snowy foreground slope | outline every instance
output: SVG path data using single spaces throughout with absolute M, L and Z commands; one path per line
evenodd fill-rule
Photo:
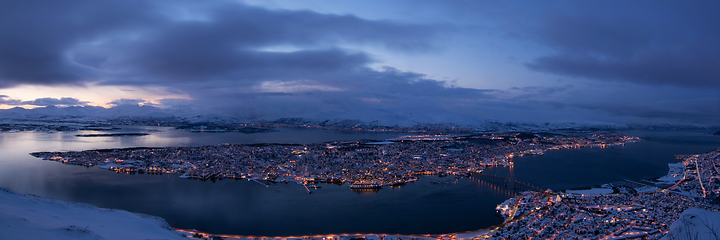
M 98 208 L 87 204 L 73 203 L 20 194 L 0 188 L 0 239 L 84 239 L 188 239 L 171 228 L 162 218 L 119 210 Z
M 60 240 L 83 239 L 145 239 L 149 240 L 174 239 L 189 239 L 180 233 L 172 229 L 162 218 L 120 210 L 99 208 L 86 204 L 66 202 L 29 195 L 19 194 L 6 189 L 0 188 L 0 239 L 55 239 Z M 696 208 L 690 208 L 683 212 L 678 220 L 673 223 L 668 234 L 661 239 L 665 240 L 720 239 L 720 213 Z M 458 234 L 455 238 L 471 238 L 484 231 L 478 231 L 467 234 Z
M 679 219 L 672 224 L 669 233 L 661 240 L 684 240 L 707 239 L 720 239 L 720 212 L 714 212 L 697 208 L 689 208 L 682 213 Z

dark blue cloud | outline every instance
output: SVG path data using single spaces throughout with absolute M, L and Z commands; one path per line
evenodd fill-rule
M 142 103 L 144 103 L 148 102 L 142 99 L 116 99 L 118 100 L 114 100 L 108 103 L 109 104 L 117 106 L 124 105 L 132 105 L 136 106 Z
M 540 22 L 534 29 L 535 34 L 534 39 L 554 49 L 555 53 L 539 57 L 525 65 L 529 68 L 539 71 L 576 77 L 601 80 L 627 81 L 641 84 L 720 88 L 720 44 L 720 15 L 716 13 L 720 6 L 716 1 L 690 4 L 671 3 L 627 4 L 620 9 L 608 3 L 598 7 L 593 4 L 586 4 L 564 13 L 550 15 L 540 18 Z
M 78 84 L 96 75 L 92 71 L 70 61 L 66 55 L 72 48 L 115 32 L 137 27 L 148 22 L 153 22 L 154 17 L 148 13 L 150 8 L 145 2 L 103 1 L 1 1 L 0 6 L 0 72 L 0 87 L 7 87 L 20 84 L 37 84 L 42 85 L 65 84 Z
M 0 95 L 0 104 L 13 105 L 21 105 L 19 104 L 23 101 L 17 99 L 13 99 L 6 95 Z
M 363 66 L 372 61 L 365 53 L 342 50 L 339 46 L 346 44 L 374 45 L 399 51 L 414 52 L 437 48 L 432 40 L 441 30 L 437 27 L 382 21 L 371 21 L 348 15 L 321 14 L 308 11 L 267 10 L 229 1 L 202 3 L 191 1 L 176 2 L 171 5 L 160 1 L 87 1 L 78 0 L 65 2 L 47 1 L 25 1 L 17 2 L 3 1 L 0 5 L 0 76 L 0 88 L 24 84 L 53 85 L 99 82 L 112 85 L 167 84 L 177 81 L 239 81 L 245 84 L 270 79 L 279 80 L 305 78 L 344 71 Z M 267 52 L 263 48 L 288 47 L 300 49 L 293 52 Z
M 78 99 L 70 97 L 65 97 L 61 98 L 38 98 L 34 100 L 30 101 L 23 101 L 15 105 L 25 105 L 46 106 L 84 106 L 89 103 L 85 101 L 81 101 Z M 4 103 L 7 104 L 9 103 Z
M 290 80 L 306 78 L 318 78 L 330 74 L 339 75 L 364 65 L 370 61 L 364 54 L 351 54 L 337 49 L 301 51 L 285 53 L 235 50 L 223 48 L 197 46 L 181 52 L 177 49 L 186 49 L 181 47 L 161 47 L 140 51 L 126 61 L 129 63 L 118 68 L 132 68 L 133 72 L 126 76 L 104 81 L 103 84 L 121 85 L 170 84 L 177 82 L 201 82 L 218 81 L 225 82 L 229 81 L 235 84 L 255 84 L 261 81 L 272 80 Z
M 672 109 L 660 108 L 652 106 L 641 106 L 629 104 L 620 105 L 616 104 L 574 104 L 575 107 L 597 111 L 596 110 L 607 112 L 610 116 L 623 117 L 638 117 L 644 119 L 649 119 L 672 120 L 680 123 L 707 124 L 708 120 L 715 121 L 720 120 L 720 113 L 719 109 Z

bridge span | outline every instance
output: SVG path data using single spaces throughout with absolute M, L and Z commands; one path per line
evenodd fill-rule
M 496 185 L 500 185 L 506 188 L 511 189 L 518 193 L 529 190 L 540 192 L 544 192 L 545 190 L 533 185 L 509 178 L 498 176 L 481 173 L 476 173 L 472 175 L 478 180 L 492 184 Z

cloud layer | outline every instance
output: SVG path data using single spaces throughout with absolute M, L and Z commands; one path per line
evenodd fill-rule
M 23 1 L 19 2 L 4 2 L 0 8 L 0 26 L 4 31 L 0 44 L 0 86 L 8 87 L 18 84 L 79 84 L 98 81 L 105 84 L 172 84 L 178 82 L 224 81 L 256 85 L 258 81 L 296 79 L 314 76 L 327 78 L 334 77 L 339 73 L 361 67 L 372 61 L 367 54 L 338 49 L 341 44 L 367 44 L 403 51 L 425 51 L 434 48 L 431 38 L 440 31 L 434 27 L 381 21 L 370 21 L 347 15 L 332 15 L 303 11 L 273 11 L 230 2 L 215 2 L 211 4 L 197 4 L 190 2 L 169 6 L 157 1 L 142 1 L 131 3 L 123 1 L 72 1 L 63 3 Z M 270 52 L 262 48 L 291 46 L 300 50 L 287 52 Z
M 252 118 L 271 119 L 292 116 L 319 118 L 361 118 L 366 120 L 395 118 L 410 122 L 428 119 L 469 122 L 486 119 L 541 121 L 587 121 L 608 122 L 641 121 L 715 122 L 720 120 L 720 99 L 706 89 L 720 89 L 720 17 L 715 13 L 716 3 L 690 5 L 629 3 L 620 8 L 608 3 L 529 5 L 525 8 L 481 3 L 396 2 L 402 9 L 415 4 L 426 7 L 434 16 L 443 15 L 451 21 L 389 17 L 368 19 L 354 15 L 321 13 L 310 10 L 269 9 L 232 1 L 178 1 L 171 4 L 161 1 L 94 1 L 73 0 L 64 2 L 48 1 L 0 2 L 0 89 L 11 89 L 19 85 L 72 86 L 162 87 L 166 91 L 191 99 L 163 99 L 153 103 L 144 99 L 119 99 L 106 103 L 113 106 L 138 105 L 172 107 Z M 571 79 L 561 84 L 544 84 L 530 79 L 518 80 L 520 87 L 507 89 L 477 89 L 458 86 L 453 82 L 423 74 L 421 69 L 402 70 L 384 66 L 384 53 L 411 58 L 418 56 L 444 56 L 447 52 L 474 51 L 475 45 L 452 45 L 448 39 L 484 40 L 485 35 L 508 36 L 505 40 L 522 42 L 512 47 L 535 46 L 516 65 L 530 74 L 551 75 Z M 82 96 L 17 100 L 2 93 L 0 105 L 85 106 Z M 476 66 L 451 57 L 443 59 L 471 68 Z M 674 93 L 671 99 L 663 99 L 655 95 Z M 634 92 L 649 92 L 642 98 L 634 98 Z M 680 87 L 680 91 L 662 86 Z
M 83 101 L 78 100 L 80 99 L 68 97 L 58 98 L 39 98 L 32 100 L 28 101 L 24 101 L 16 99 L 13 99 L 6 95 L 0 95 L 0 104 L 15 106 L 27 105 L 40 106 L 46 106 L 44 107 L 53 106 L 60 106 L 64 107 L 75 106 L 87 106 L 89 102 Z

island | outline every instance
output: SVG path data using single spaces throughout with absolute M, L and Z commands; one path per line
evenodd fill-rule
M 551 134 L 507 133 L 496 133 L 458 136 L 446 135 L 419 135 L 405 136 L 385 141 L 345 141 L 314 144 L 224 144 L 212 146 L 129 149 L 112 149 L 64 152 L 36 152 L 30 154 L 43 159 L 84 166 L 97 166 L 121 173 L 179 174 L 184 178 L 211 180 L 222 178 L 243 178 L 263 183 L 293 181 L 305 185 L 316 183 L 348 183 L 351 189 L 372 189 L 401 184 L 416 180 L 419 175 L 450 175 L 465 176 L 482 171 L 484 167 L 513 165 L 512 157 L 527 155 L 542 155 L 546 151 L 565 148 L 604 147 L 619 145 L 639 140 L 638 138 L 610 133 L 568 136 Z

